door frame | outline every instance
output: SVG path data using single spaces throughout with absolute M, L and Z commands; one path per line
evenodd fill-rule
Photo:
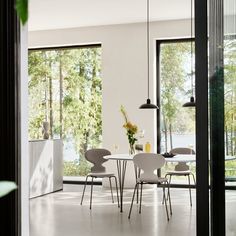
M 1 140 L 0 157 L 0 180 L 8 180 L 13 181 L 17 184 L 18 188 L 17 190 L 12 192 L 8 195 L 0 199 L 1 213 L 4 216 L 1 221 L 1 234 L 12 236 L 21 236 L 21 131 L 20 108 L 21 110 L 20 99 L 20 73 L 21 67 L 20 60 L 21 56 L 20 37 L 20 23 L 17 17 L 15 9 L 15 0 L 2 0 L 0 3 L 0 33 L 0 71 L 1 75 L 0 90 L 1 97 L 0 102 L 1 113 L 0 120 L 0 130 L 1 128 L 0 136 Z

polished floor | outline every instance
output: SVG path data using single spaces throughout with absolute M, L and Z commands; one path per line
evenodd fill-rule
M 190 207 L 188 189 L 171 189 L 172 197 L 173 215 L 168 223 L 167 221 L 164 207 L 161 203 L 162 193 L 161 189 L 155 187 L 143 190 L 143 204 L 142 213 L 139 215 L 137 205 L 134 206 L 130 221 L 128 218 L 128 212 L 132 193 L 132 189 L 125 190 L 124 208 L 124 212 L 120 214 L 117 204 L 111 204 L 110 190 L 105 190 L 100 186 L 95 186 L 94 190 L 93 205 L 92 210 L 89 210 L 89 187 L 85 197 L 83 206 L 80 205 L 82 186 L 78 185 L 64 185 L 64 190 L 56 193 L 50 194 L 30 200 L 30 236 L 97 236 L 173 236 L 194 236 L 196 231 L 195 222 L 196 218 L 195 197 L 195 190 L 193 190 L 193 207 Z M 236 198 L 234 193 L 229 195 L 230 212 L 235 218 L 233 209 L 236 209 Z M 227 225 L 231 227 L 227 236 L 235 236 L 235 225 L 233 221 Z

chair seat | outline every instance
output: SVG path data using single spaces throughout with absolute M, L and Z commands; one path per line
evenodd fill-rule
M 97 172 L 91 172 L 93 173 L 89 173 L 88 176 L 101 178 L 106 177 L 116 176 L 115 175 L 114 173 L 100 172 L 95 173 Z
M 159 177 L 153 178 L 147 179 L 149 178 L 143 178 L 141 177 L 137 179 L 138 184 L 139 183 L 143 182 L 144 183 L 151 183 L 155 184 L 168 182 L 168 179 L 166 178 Z
M 186 171 L 167 171 L 166 174 L 169 175 L 176 175 L 180 176 L 185 175 L 189 175 L 193 173 L 189 170 Z

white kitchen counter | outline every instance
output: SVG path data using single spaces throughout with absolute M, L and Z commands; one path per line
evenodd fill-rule
M 63 143 L 61 139 L 56 139 L 52 140 L 48 139 L 49 140 L 29 140 L 29 158 L 30 190 L 30 198 L 39 196 L 63 189 Z

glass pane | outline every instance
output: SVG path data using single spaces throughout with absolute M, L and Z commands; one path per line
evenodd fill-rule
M 90 170 L 90 165 L 85 161 L 84 154 L 86 150 L 95 147 L 100 147 L 102 142 L 102 122 L 101 118 L 102 100 L 101 58 L 101 47 L 78 47 L 78 48 L 38 50 L 29 51 L 29 139 L 42 139 L 42 125 L 45 121 L 49 122 L 50 130 L 50 138 L 63 138 L 64 148 L 64 175 L 71 176 L 85 176 Z
M 226 155 L 235 159 L 231 161 L 226 161 L 225 165 L 226 195 L 226 231 L 228 236 L 234 235 L 236 231 L 235 221 L 236 199 L 236 0 L 225 0 L 224 3 L 224 84 L 225 92 L 224 90 L 225 107 L 225 151 Z
M 189 148 L 195 151 L 195 108 L 183 107 L 183 104 L 190 101 L 190 97 L 194 95 L 194 74 L 191 69 L 191 41 L 172 41 L 161 43 L 160 48 L 160 81 L 161 125 L 161 153 L 170 152 L 172 149 L 181 147 L 184 148 Z M 175 177 L 172 182 L 187 183 L 186 178 L 180 177 Z M 174 169 L 176 164 L 177 163 L 166 163 L 165 171 Z M 195 173 L 195 164 L 191 164 L 190 169 Z M 194 69 L 194 60 L 192 66 Z M 194 42 L 192 44 L 194 47 Z M 192 56 L 194 58 L 193 53 Z

